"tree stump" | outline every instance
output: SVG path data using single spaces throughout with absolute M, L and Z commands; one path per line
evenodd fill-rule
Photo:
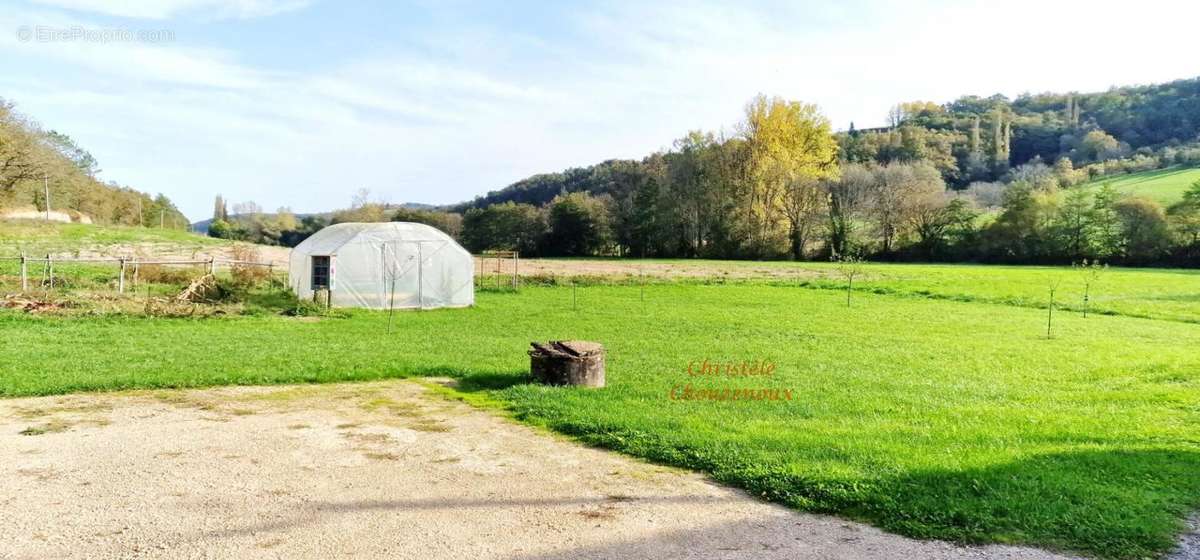
M 551 341 L 547 343 L 532 342 L 529 354 L 531 358 L 531 374 L 538 381 L 545 384 L 592 387 L 599 388 L 605 386 L 605 367 L 603 346 L 597 343 L 582 341 Z

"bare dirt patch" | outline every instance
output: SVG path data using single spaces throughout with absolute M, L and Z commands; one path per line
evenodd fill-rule
M 636 279 L 643 276 L 653 278 L 681 278 L 723 280 L 756 278 L 760 279 L 797 280 L 816 278 L 833 277 L 833 271 L 824 271 L 781 263 L 761 263 L 730 261 L 722 262 L 714 261 L 665 263 L 661 262 L 643 262 L 636 260 L 538 259 L 520 259 L 518 270 L 521 276 L 567 277 L 576 276 L 594 276 Z M 495 259 L 485 259 L 481 265 L 477 258 L 476 269 L 477 275 L 481 269 L 485 278 L 495 274 Z M 502 264 L 503 273 L 511 275 L 512 263 L 506 262 Z
M 941 542 L 912 540 L 835 518 L 804 514 L 760 501 L 694 474 L 660 467 L 576 444 L 429 394 L 415 382 L 393 381 L 363 384 L 143 392 L 0 401 L 0 462 L 12 476 L 0 477 L 0 558 L 178 558 L 267 558 L 332 557 L 561 559 L 572 558 L 1057 558 L 1048 552 L 1014 547 L 963 547 Z M 32 421 L 64 423 L 64 430 L 33 437 L 19 435 Z
M 269 263 L 286 269 L 291 248 L 251 244 L 238 242 L 226 244 L 184 244 L 164 242 L 139 242 L 137 243 L 88 245 L 70 252 L 57 252 L 54 256 L 87 258 L 134 257 L 150 260 L 206 260 L 210 258 L 229 260 L 243 260 L 247 249 L 253 249 L 257 256 L 254 260 L 258 262 Z

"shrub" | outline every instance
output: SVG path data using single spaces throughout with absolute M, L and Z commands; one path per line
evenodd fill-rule
M 1007 185 L 995 182 L 974 182 L 969 185 L 963 194 L 973 200 L 977 207 L 985 209 L 993 209 L 1001 207 Z
M 190 265 L 185 266 L 173 265 L 151 265 L 138 265 L 138 282 L 147 283 L 186 285 L 196 278 L 202 276 L 205 272 L 202 266 Z
M 259 251 L 256 247 L 249 245 L 235 245 L 231 251 L 233 259 L 240 262 L 230 266 L 230 273 L 236 285 L 248 287 L 256 286 L 270 279 L 271 271 L 270 267 L 247 264 L 241 264 L 241 262 L 254 263 L 261 262 L 261 256 Z
M 1150 262 L 1162 255 L 1168 248 L 1168 225 L 1163 208 L 1156 201 L 1138 197 L 1132 197 L 1117 202 L 1114 208 L 1122 226 L 1123 242 L 1127 259 L 1135 263 Z

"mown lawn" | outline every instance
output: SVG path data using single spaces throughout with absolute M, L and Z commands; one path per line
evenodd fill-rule
M 430 375 L 457 376 L 467 397 L 502 403 L 519 418 L 627 453 L 711 473 L 717 479 L 800 509 L 845 514 L 903 534 L 975 542 L 1025 543 L 1113 558 L 1137 558 L 1169 550 L 1187 515 L 1200 503 L 1200 325 L 1174 321 L 1059 313 L 1051 340 L 1045 337 L 1045 311 L 1028 307 L 861 293 L 848 310 L 842 293 L 788 285 L 647 285 L 644 303 L 636 286 L 579 287 L 577 310 L 573 310 L 571 288 L 525 288 L 519 294 L 481 293 L 475 309 L 400 313 L 390 336 L 384 313 L 354 312 L 347 318 L 318 320 L 269 316 L 161 320 L 141 317 L 55 318 L 0 312 L 0 395 L 11 396 L 129 388 L 351 380 Z M 609 388 L 597 391 L 547 388 L 526 384 L 528 342 L 564 338 L 596 340 L 608 346 Z M 707 358 L 714 361 L 768 360 L 776 366 L 774 376 L 748 378 L 697 378 L 686 373 L 690 363 Z M 688 384 L 706 389 L 776 389 L 791 392 L 791 401 L 683 401 L 670 398 Z
M 1111 183 L 1119 193 L 1149 198 L 1168 206 L 1181 200 L 1184 192 L 1195 182 L 1200 179 L 1200 168 L 1175 166 L 1163 169 L 1147 171 L 1119 176 L 1101 178 L 1081 186 L 1081 188 L 1097 189 L 1105 183 Z
M 1085 273 L 1071 267 L 1051 266 L 1014 266 L 958 264 L 867 263 L 863 268 L 864 274 L 855 279 L 856 290 L 874 293 L 960 301 L 996 303 L 1029 307 L 1044 308 L 1049 305 L 1049 286 L 1056 284 L 1055 306 L 1082 312 L 1086 308 L 1092 312 L 1200 323 L 1200 270 L 1109 267 L 1091 284 L 1088 304 L 1084 303 Z M 728 261 L 665 259 L 652 259 L 646 263 L 664 263 L 685 267 L 704 267 L 712 270 L 711 278 L 720 278 L 722 270 L 768 270 L 778 272 L 773 283 L 827 289 L 839 289 L 845 285 L 834 263 L 770 261 Z
M 997 303 L 1043 308 L 1049 306 L 1049 285 L 1056 284 L 1055 306 L 1083 312 L 1086 307 L 1090 312 L 1200 323 L 1200 270 L 1109 268 L 1094 281 L 1086 305 L 1084 300 L 1085 272 L 1059 267 L 898 264 L 873 264 L 866 267 L 867 274 L 860 283 L 861 289 L 882 293 L 967 301 Z M 834 287 L 827 281 L 817 283 L 823 287 Z M 835 276 L 833 284 L 841 283 Z

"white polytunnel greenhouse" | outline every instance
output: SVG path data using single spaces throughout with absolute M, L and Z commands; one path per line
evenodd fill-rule
M 458 307 L 474 304 L 474 264 L 472 255 L 442 231 L 424 224 L 401 222 L 381 223 L 341 223 L 321 229 L 292 250 L 289 266 L 289 282 L 299 298 L 313 299 L 314 294 L 328 292 L 330 306 L 384 309 Z

